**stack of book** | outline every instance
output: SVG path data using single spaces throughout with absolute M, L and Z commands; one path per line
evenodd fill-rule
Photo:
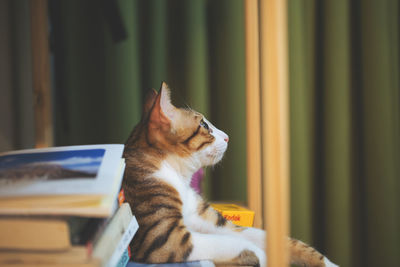
M 125 266 L 129 260 L 128 246 L 138 228 L 138 224 L 127 203 L 118 203 L 118 196 L 126 163 L 122 157 L 123 145 L 88 145 L 14 151 L 0 154 L 0 266 L 17 267 L 27 266 L 58 267 L 70 267 Z

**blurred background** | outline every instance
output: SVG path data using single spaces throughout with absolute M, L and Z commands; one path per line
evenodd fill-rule
M 341 266 L 400 266 L 400 260 L 400 89 L 400 5 L 398 0 L 288 0 L 290 99 L 291 175 L 291 235 L 316 247 Z M 139 119 L 145 93 L 151 88 L 158 89 L 163 80 L 173 89 L 173 100 L 178 105 L 187 105 L 204 114 L 218 127 L 230 135 L 229 148 L 222 163 L 207 171 L 204 192 L 208 199 L 246 203 L 246 168 L 245 45 L 244 0 L 198 0 L 194 1 L 174 0 L 101 0 L 48 0 L 49 44 L 53 133 L 55 146 L 102 143 L 123 143 Z M 39 101 L 32 92 L 32 41 L 30 0 L 0 0 L 0 151 L 35 147 L 33 103 Z

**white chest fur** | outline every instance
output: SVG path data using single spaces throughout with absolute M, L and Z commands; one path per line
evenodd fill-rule
M 164 161 L 161 165 L 161 167 L 155 174 L 154 172 L 154 177 L 164 181 L 172 186 L 177 190 L 181 200 L 183 204 L 182 211 L 184 219 L 185 220 L 189 219 L 196 215 L 197 204 L 200 198 L 194 190 L 190 186 L 190 177 L 184 177 L 175 170 L 168 162 Z

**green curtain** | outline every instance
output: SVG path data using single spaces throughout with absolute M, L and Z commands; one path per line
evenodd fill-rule
M 34 135 L 35 131 L 34 122 L 33 105 L 31 43 L 30 6 L 29 0 L 9 1 L 0 1 L 0 73 L 0 152 L 12 150 L 34 147 L 35 140 Z
M 205 114 L 218 127 L 230 135 L 230 145 L 222 164 L 209 171 L 203 187 L 209 199 L 246 202 L 245 117 L 244 15 L 242 0 L 209 1 L 205 0 L 188 1 L 182 0 L 137 0 L 103 1 L 89 0 L 85 1 L 75 0 L 62 1 L 52 0 L 49 4 L 55 81 L 54 86 L 55 102 L 56 145 L 101 143 L 124 143 L 134 125 L 139 121 L 142 103 L 146 91 L 153 87 L 158 90 L 162 81 L 166 81 L 173 90 L 173 100 L 178 105 L 187 105 Z
M 321 1 L 307 0 L 303 1 L 289 0 L 289 33 L 291 132 L 291 150 L 292 196 L 291 207 L 293 235 L 313 244 L 341 266 L 398 266 L 400 262 L 400 205 L 398 193 L 400 186 L 399 154 L 400 150 L 399 139 L 400 105 L 399 88 L 399 1 L 356 1 L 334 0 Z
M 399 76 L 399 1 L 347 0 L 288 0 L 291 139 L 291 235 L 315 246 L 341 266 L 397 266 L 400 262 L 400 198 L 397 193 L 400 188 L 398 163 L 400 159 L 399 128 L 400 111 Z M 50 4 L 51 34 L 54 74 L 56 145 L 100 143 L 123 143 L 139 119 L 144 93 L 150 88 L 158 89 L 161 81 L 166 81 L 173 89 L 173 99 L 179 105 L 188 105 L 208 116 L 214 124 L 230 135 L 229 149 L 223 162 L 208 173 L 205 188 L 206 195 L 213 200 L 246 202 L 245 122 L 244 10 L 242 0 L 198 0 L 194 1 L 174 0 L 121 0 L 109 8 L 111 1 L 77 0 L 61 1 L 51 0 Z

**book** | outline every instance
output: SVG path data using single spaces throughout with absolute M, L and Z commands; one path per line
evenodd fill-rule
M 55 147 L 43 149 L 35 149 L 15 151 L 0 154 L 0 215 L 59 215 L 95 217 L 109 217 L 117 207 L 115 200 L 118 195 L 121 184 L 125 166 L 122 156 L 124 145 L 93 145 L 77 146 Z
M 104 232 L 98 240 L 94 242 L 94 248 L 92 254 L 93 258 L 102 258 L 104 263 L 103 266 L 116 266 L 119 260 L 129 245 L 129 244 L 139 227 L 138 223 L 134 215 L 132 214 L 131 209 L 128 203 L 123 203 L 119 209 L 122 211 L 111 219 L 110 225 Z M 115 248 L 111 251 L 110 247 Z M 107 261 L 103 260 L 107 258 Z
M 99 260 L 95 260 L 89 259 L 88 254 L 88 250 L 83 246 L 78 246 L 62 252 L 36 251 L 0 251 L 0 266 L 10 265 L 11 266 L 47 266 L 70 265 L 74 265 L 80 266 L 81 264 L 85 264 L 91 266 L 99 266 L 100 264 Z
M 4 217 L 0 219 L 0 249 L 6 249 L 10 250 L 15 249 L 26 250 L 30 249 L 37 250 L 65 250 L 71 248 L 70 236 L 68 223 L 66 221 L 59 218 L 40 218 L 32 217 L 34 218 L 20 217 Z
M 115 266 L 126 263 L 129 258 L 126 254 L 129 244 L 138 228 L 138 223 L 132 213 L 128 203 L 123 203 L 118 209 L 113 217 L 107 223 L 104 228 L 102 228 L 89 239 L 85 244 L 73 245 L 71 248 L 64 251 L 44 251 L 0 250 L 0 266 L 11 266 L 15 267 L 20 266 L 39 266 L 44 267 L 49 266 L 59 267 L 63 266 L 78 267 L 78 266 L 103 267 Z
M 62 251 L 71 248 L 72 245 L 81 245 L 86 243 L 93 237 L 95 233 L 100 231 L 106 224 L 109 218 L 98 218 L 55 216 L 43 216 L 0 216 L 0 249 L 13 250 L 53 251 Z

